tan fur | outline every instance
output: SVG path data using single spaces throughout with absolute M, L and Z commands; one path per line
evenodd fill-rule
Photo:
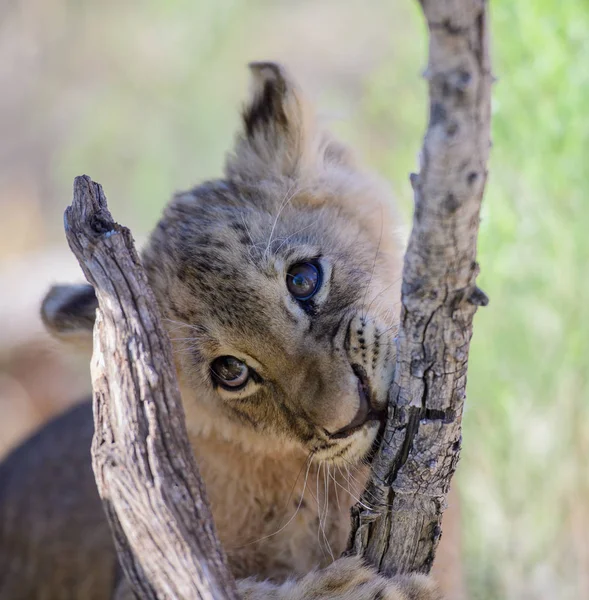
M 401 267 L 396 214 L 386 186 L 359 168 L 350 152 L 324 130 L 296 84 L 281 67 L 271 63 L 253 64 L 253 94 L 244 111 L 244 126 L 227 161 L 225 179 L 208 183 L 173 198 L 144 251 L 144 263 L 173 341 L 190 437 L 211 501 L 216 526 L 244 598 L 249 599 L 429 600 L 439 597 L 431 580 L 419 577 L 386 580 L 354 558 L 339 559 L 349 534 L 349 510 L 362 490 L 369 469 L 363 463 L 375 441 L 381 423 L 372 419 L 348 435 L 339 435 L 361 412 L 361 389 L 367 390 L 373 410 L 382 418 L 393 373 Z M 285 287 L 291 265 L 313 259 L 320 266 L 323 282 L 310 302 L 297 302 Z M 217 357 L 236 356 L 257 374 L 239 392 L 214 385 L 210 366 Z M 65 319 L 55 301 L 45 319 L 50 329 L 63 333 L 60 323 L 75 324 L 76 300 L 68 299 Z M 116 598 L 125 598 L 129 591 L 124 582 L 118 584 Z M 45 592 L 47 598 L 75 597 L 60 592 Z M 115 591 L 105 574 L 103 586 Z
M 432 581 L 423 576 L 401 577 L 391 580 L 377 575 L 357 557 L 342 558 L 323 570 L 311 572 L 299 580 L 290 579 L 279 585 L 261 585 L 255 580 L 243 580 L 238 583 L 238 589 L 244 600 L 265 600 L 272 598 L 278 600 L 392 600 L 418 600 L 424 598 L 431 600 L 439 599 L 440 595 Z

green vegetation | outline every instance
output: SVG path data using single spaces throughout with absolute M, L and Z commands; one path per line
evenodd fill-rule
M 587 152 L 589 148 L 589 114 L 586 103 L 589 86 L 589 4 L 523 0 L 519 2 L 500 1 L 493 4 L 495 70 L 499 78 L 494 97 L 493 155 L 480 244 L 481 284 L 490 294 L 493 304 L 477 317 L 469 382 L 470 407 L 467 414 L 461 488 L 468 507 L 465 530 L 471 587 L 475 598 L 580 598 L 589 595 L 589 472 L 587 458 L 589 447 L 589 311 L 587 307 L 589 244 L 586 228 L 589 223 Z

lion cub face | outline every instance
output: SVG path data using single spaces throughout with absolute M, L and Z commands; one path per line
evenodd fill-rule
M 252 64 L 254 78 L 253 95 L 243 114 L 243 129 L 227 162 L 224 179 L 204 184 L 171 200 L 143 255 L 148 275 L 165 317 L 175 349 L 189 428 L 197 432 L 212 430 L 240 441 L 273 440 L 270 448 L 296 447 L 320 460 L 356 462 L 371 449 L 386 410 L 387 394 L 393 376 L 400 273 L 400 252 L 396 243 L 390 198 L 380 184 L 360 171 L 347 150 L 319 128 L 307 103 L 283 69 L 272 63 Z

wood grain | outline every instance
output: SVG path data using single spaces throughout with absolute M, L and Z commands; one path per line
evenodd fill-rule
M 492 80 L 490 64 L 487 3 L 480 0 L 424 0 L 420 1 L 429 31 L 429 62 L 425 75 L 429 85 L 429 123 L 420 155 L 420 172 L 411 176 L 415 205 L 412 231 L 404 261 L 401 319 L 394 384 L 391 390 L 389 416 L 382 443 L 373 463 L 373 473 L 362 503 L 352 510 L 352 529 L 348 553 L 363 555 L 384 573 L 429 572 L 441 533 L 441 520 L 450 483 L 458 461 L 461 443 L 461 424 L 465 395 L 468 355 L 475 309 L 489 300 L 476 286 L 476 248 L 481 202 L 487 177 L 487 163 L 490 145 L 490 96 Z
M 85 175 L 75 179 L 73 201 L 64 214 L 68 242 L 90 283 L 94 286 L 99 303 L 94 333 L 94 352 L 92 361 L 95 431 L 92 449 L 93 465 L 99 491 L 113 534 L 121 565 L 137 597 L 144 599 L 167 598 L 233 600 L 239 598 L 216 534 L 204 487 L 188 440 L 169 338 L 162 325 L 159 310 L 138 256 L 129 230 L 115 223 L 110 215 L 102 188 Z

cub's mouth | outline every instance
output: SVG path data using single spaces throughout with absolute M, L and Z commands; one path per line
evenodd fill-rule
M 374 402 L 374 396 L 372 392 L 369 379 L 364 368 L 357 364 L 353 364 L 352 368 L 357 378 L 358 382 L 359 408 L 354 418 L 348 425 L 334 433 L 329 437 L 332 439 L 344 439 L 352 435 L 368 425 L 377 425 L 382 426 L 386 419 L 387 413 L 386 409 L 376 409 Z

